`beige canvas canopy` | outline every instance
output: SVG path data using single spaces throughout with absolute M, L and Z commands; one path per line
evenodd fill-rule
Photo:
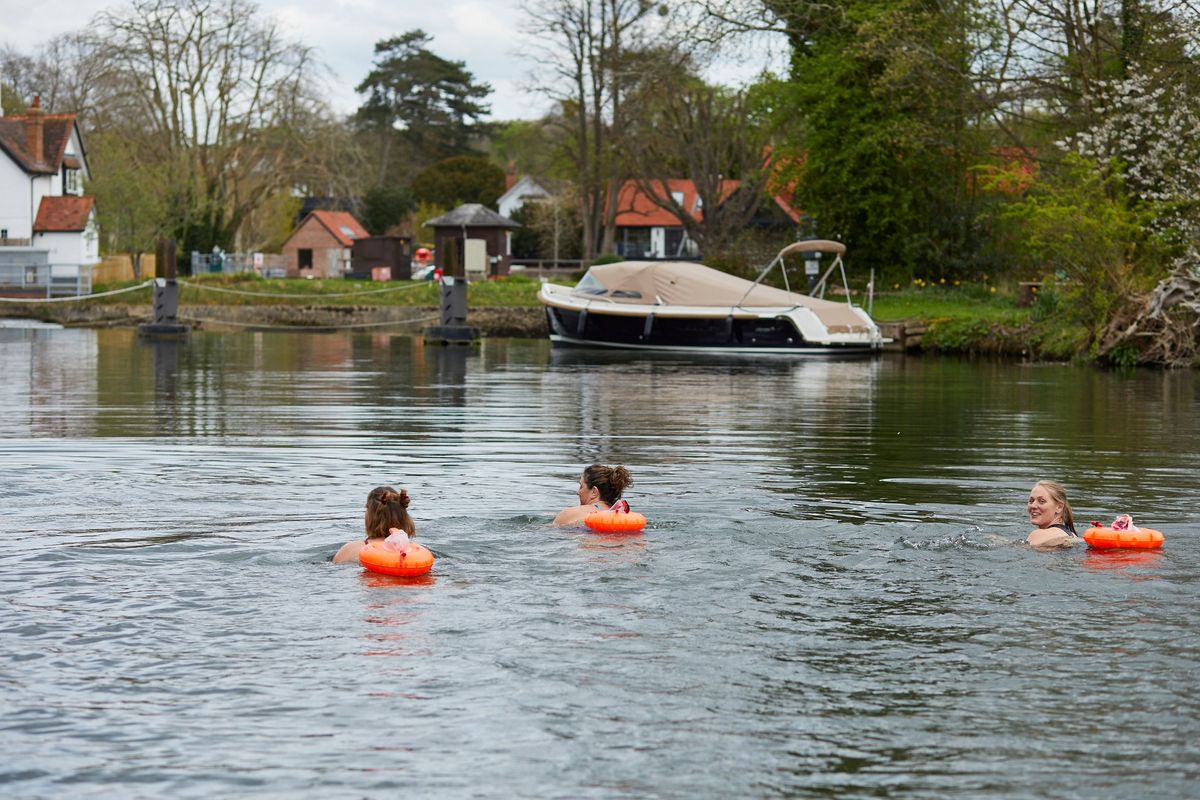
M 618 303 L 645 305 L 760 308 L 801 306 L 812 310 L 831 332 L 856 332 L 869 330 L 865 322 L 845 303 L 824 300 L 752 282 L 699 264 L 686 262 L 650 262 L 628 261 L 591 267 L 572 293 L 581 299 L 603 299 Z

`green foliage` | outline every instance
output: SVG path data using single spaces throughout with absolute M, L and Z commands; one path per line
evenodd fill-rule
M 1025 198 L 1007 206 L 1000 215 L 1001 233 L 1030 274 L 1052 275 L 1061 271 L 1070 282 L 1060 287 L 1064 311 L 1098 331 L 1116 302 L 1136 290 L 1139 260 L 1149 269 L 1153 261 L 1152 250 L 1144 246 L 1140 216 L 1127 202 L 1118 173 L 1102 171 L 1094 162 L 1069 154 L 1058 169 L 1033 185 Z
M 405 188 L 395 185 L 372 187 L 363 197 L 362 221 L 365 228 L 373 235 L 384 235 L 388 229 L 402 221 L 413 209 L 415 204 L 411 193 Z
M 501 169 L 484 158 L 475 156 L 459 156 L 440 161 L 420 171 L 414 178 L 411 188 L 413 196 L 420 202 L 433 204 L 448 208 L 453 208 L 465 203 L 476 203 L 492 206 L 505 190 L 505 174 Z
M 517 175 L 535 175 L 547 178 L 566 180 L 573 175 L 562 121 L 551 116 L 538 120 L 517 120 L 498 123 L 493 126 L 489 140 L 489 151 L 494 161 L 505 166 L 511 163 Z
M 859 266 L 875 267 L 880 274 L 904 274 L 925 277 L 965 274 L 972 269 L 981 246 L 977 202 L 965 177 L 967 168 L 978 161 L 988 145 L 977 124 L 983 113 L 967 75 L 973 20 L 955 5 L 937 13 L 916 0 L 848 0 L 795 48 L 791 81 L 763 89 L 781 132 L 800 131 L 792 140 L 798 204 L 817 221 L 818 235 L 845 241 Z M 797 29 L 814 27 L 806 9 L 795 9 Z M 791 120 L 803 116 L 798 127 Z
M 600 255 L 592 261 L 592 265 L 600 265 L 623 262 L 625 258 L 614 253 L 605 253 Z
M 27 109 L 27 105 L 19 93 L 6 83 L 0 83 L 0 107 L 2 107 L 6 115 L 20 115 L 26 113 Z

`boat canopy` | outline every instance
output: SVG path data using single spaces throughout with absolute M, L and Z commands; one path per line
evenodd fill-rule
M 776 308 L 804 307 L 814 312 L 830 331 L 858 332 L 867 330 L 870 326 L 846 303 L 824 300 L 749 281 L 697 263 L 664 261 L 660 262 L 626 261 L 611 264 L 592 266 L 571 293 L 579 297 L 628 304 L 705 307 Z

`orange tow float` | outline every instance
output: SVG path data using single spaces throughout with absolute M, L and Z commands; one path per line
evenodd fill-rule
M 371 544 L 366 545 L 360 550 L 359 557 L 360 564 L 369 571 L 387 575 L 410 577 L 424 575 L 430 571 L 435 561 L 433 554 L 426 548 L 416 543 L 409 543 L 403 552 Z
M 583 519 L 585 524 L 590 530 L 606 533 L 631 533 L 643 530 L 646 524 L 646 518 L 641 514 L 634 512 L 627 512 L 607 510 L 590 514 Z
M 1127 529 L 1116 529 L 1104 527 L 1091 527 L 1084 532 L 1083 537 L 1089 546 L 1096 548 L 1109 549 L 1154 549 L 1163 547 L 1164 535 L 1160 532 L 1149 528 Z

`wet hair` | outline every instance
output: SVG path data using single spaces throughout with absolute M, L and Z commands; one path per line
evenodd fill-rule
M 380 539 L 388 537 L 390 528 L 398 528 L 411 536 L 415 536 L 415 525 L 407 510 L 410 499 L 405 489 L 397 490 L 390 486 L 380 486 L 370 492 L 367 499 L 364 521 L 367 539 Z
M 1069 502 L 1067 498 L 1065 489 L 1061 484 L 1051 481 L 1041 480 L 1036 483 L 1034 488 L 1041 487 L 1045 488 L 1053 499 L 1063 505 L 1062 518 L 1063 516 L 1063 522 L 1072 533 L 1076 533 L 1073 518 L 1073 513 Z
M 599 492 L 601 498 L 606 504 L 611 505 L 621 498 L 624 490 L 633 484 L 630 474 L 623 466 L 610 467 L 600 464 L 592 464 L 585 469 L 582 476 L 585 486 L 589 488 L 596 488 Z

